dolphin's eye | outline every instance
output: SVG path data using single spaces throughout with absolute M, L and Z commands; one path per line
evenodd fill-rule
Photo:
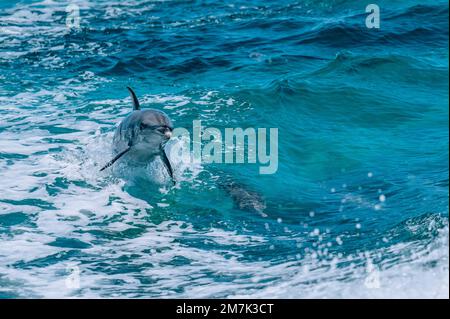
M 158 133 L 163 135 L 165 134 L 167 130 L 171 130 L 172 129 L 164 125 L 149 125 L 142 123 L 140 125 L 141 130 L 151 130 Z
M 164 134 L 165 134 L 165 133 L 167 129 L 166 127 L 160 127 L 156 129 L 159 133 Z
M 159 127 L 159 126 L 144 124 L 146 123 L 141 123 L 140 126 L 141 130 L 147 129 L 154 130 L 158 129 Z

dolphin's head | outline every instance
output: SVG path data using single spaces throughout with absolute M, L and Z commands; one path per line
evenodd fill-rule
M 172 123 L 168 116 L 163 112 L 158 110 L 148 109 L 141 111 L 140 132 L 141 137 L 142 135 L 142 143 L 149 144 L 148 146 L 152 148 L 157 147 L 162 147 L 168 142 L 172 135 L 173 127 Z

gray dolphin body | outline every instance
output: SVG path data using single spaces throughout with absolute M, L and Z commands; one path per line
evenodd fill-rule
M 219 183 L 219 187 L 226 191 L 233 201 L 238 209 L 249 212 L 253 213 L 257 213 L 263 217 L 267 217 L 267 215 L 264 211 L 266 208 L 266 203 L 263 197 L 259 193 L 252 191 L 248 189 L 243 185 L 228 179 L 224 182 Z
M 113 140 L 113 146 L 116 156 L 104 166 L 100 171 L 102 171 L 112 165 L 120 158 L 126 154 L 129 161 L 141 164 L 149 163 L 159 156 L 168 170 L 169 174 L 174 182 L 173 170 L 166 154 L 164 147 L 172 135 L 173 127 L 172 123 L 168 116 L 163 112 L 155 109 L 147 109 L 141 110 L 139 102 L 134 92 L 131 88 L 127 87 L 130 92 L 133 103 L 133 112 L 124 119 L 119 125 L 115 132 Z

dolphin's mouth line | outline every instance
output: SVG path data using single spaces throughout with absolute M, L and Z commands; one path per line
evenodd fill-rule
M 145 133 L 141 134 L 141 136 L 139 140 L 139 144 L 140 143 L 159 144 L 158 141 L 161 143 L 166 142 L 170 140 L 170 138 L 168 135 L 164 134 L 157 133 L 153 132 L 147 132 L 149 133 Z

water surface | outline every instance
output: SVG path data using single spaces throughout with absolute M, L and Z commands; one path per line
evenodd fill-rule
M 364 4 L 348 0 L 304 1 L 126 1 L 71 1 L 80 7 L 80 31 L 66 28 L 68 1 L 1 1 L 0 11 L 0 298 L 31 297 L 207 297 L 246 297 L 285 298 L 448 297 L 448 158 L 448 1 L 377 1 L 381 9 L 381 29 L 366 29 Z M 134 87 L 143 106 L 165 110 L 176 126 L 190 128 L 194 119 L 213 127 L 275 127 L 279 129 L 279 169 L 275 175 L 259 175 L 257 165 L 181 165 L 176 168 L 180 182 L 175 188 L 158 184 L 158 164 L 145 176 L 138 172 L 117 173 L 97 170 L 112 157 L 110 146 L 115 127 L 132 109 L 126 86 Z M 266 201 L 263 215 L 240 208 L 216 181 L 226 175 Z M 79 272 L 79 287 L 68 285 L 67 279 Z

